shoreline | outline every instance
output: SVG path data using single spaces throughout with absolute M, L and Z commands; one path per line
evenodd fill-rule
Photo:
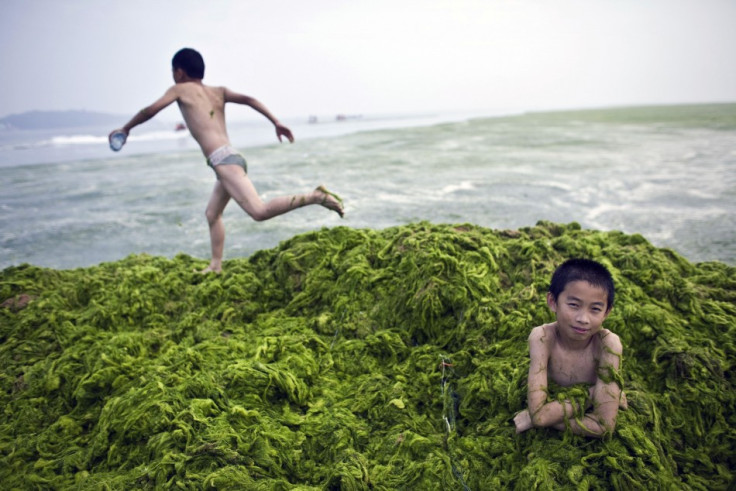
M 541 225 L 550 224 L 559 227 L 570 227 L 585 233 L 598 234 L 610 234 L 637 237 L 642 241 L 652 246 L 656 250 L 679 257 L 683 260 L 695 266 L 712 264 L 729 268 L 736 268 L 736 264 L 732 264 L 726 261 L 718 260 L 692 261 L 670 247 L 653 245 L 648 238 L 638 233 L 629 233 L 619 230 L 606 230 L 585 228 L 575 221 L 564 224 L 558 224 L 544 220 L 540 220 L 534 225 L 525 226 L 514 229 L 496 229 L 475 224 L 465 223 L 439 223 L 423 220 L 415 222 L 393 225 L 382 228 L 376 228 L 364 227 L 354 228 L 347 225 L 337 225 L 330 227 L 323 227 L 319 230 L 300 232 L 291 237 L 287 237 L 271 247 L 255 250 L 247 256 L 225 258 L 224 263 L 232 262 L 249 261 L 255 256 L 274 250 L 279 249 L 286 243 L 293 241 L 300 237 L 316 234 L 334 229 L 346 229 L 361 233 L 372 233 L 379 234 L 390 233 L 395 230 L 420 226 L 457 228 L 468 227 L 479 228 L 509 237 L 517 237 L 521 235 L 520 231 L 532 229 Z M 209 258 L 193 256 L 183 251 L 180 251 L 169 255 L 153 254 L 145 252 L 135 252 L 116 259 L 105 260 L 95 264 L 59 268 L 25 262 L 5 266 L 1 268 L 0 272 L 28 267 L 51 271 L 68 272 L 91 269 L 124 262 L 129 259 L 135 257 L 148 258 L 156 260 L 171 261 L 181 257 L 202 264 L 202 268 L 209 264 Z

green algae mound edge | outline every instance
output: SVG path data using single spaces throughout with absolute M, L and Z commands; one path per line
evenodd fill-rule
M 734 388 L 736 328 L 736 268 L 715 262 L 692 264 L 670 250 L 655 248 L 639 235 L 582 230 L 578 224 L 561 225 L 545 222 L 517 231 L 497 231 L 470 225 L 436 225 L 424 222 L 377 231 L 342 227 L 296 236 L 274 249 L 226 262 L 224 275 L 200 276 L 192 271 L 204 263 L 184 255 L 171 259 L 141 255 L 89 268 L 61 271 L 24 265 L 5 269 L 0 278 L 0 408 L 0 480 L 6 488 L 110 489 L 153 488 L 328 489 L 724 489 L 733 483 L 736 466 L 736 392 Z M 620 335 L 624 345 L 623 377 L 631 408 L 620 415 L 614 436 L 603 440 L 589 440 L 553 430 L 533 430 L 516 436 L 511 418 L 525 406 L 528 333 L 532 327 L 554 319 L 543 301 L 552 270 L 568 257 L 587 257 L 603 262 L 613 273 L 618 299 L 605 326 Z

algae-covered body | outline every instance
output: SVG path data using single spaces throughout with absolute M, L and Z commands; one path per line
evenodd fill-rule
M 733 366 L 736 355 L 736 269 L 721 263 L 691 264 L 672 251 L 654 248 L 642 236 L 581 230 L 579 226 L 544 223 L 518 231 L 495 231 L 468 225 L 456 226 L 421 223 L 378 231 L 337 228 L 296 236 L 274 249 L 226 263 L 224 275 L 200 276 L 191 271 L 202 262 L 183 255 L 172 260 L 140 255 L 86 269 L 59 271 L 24 265 L 3 270 L 0 280 L 0 380 L 1 384 L 0 480 L 6 488 L 107 489 L 157 488 L 316 489 L 724 489 L 733 482 L 736 465 L 736 395 Z M 552 320 L 543 298 L 554 266 L 570 257 L 587 257 L 602 262 L 615 277 L 617 305 L 606 322 L 626 346 L 622 372 L 630 409 L 620 412 L 615 434 L 601 442 L 544 429 L 517 435 L 511 418 L 525 406 L 528 359 L 526 340 L 532 327 Z M 564 392 L 551 397 L 575 397 L 579 387 Z

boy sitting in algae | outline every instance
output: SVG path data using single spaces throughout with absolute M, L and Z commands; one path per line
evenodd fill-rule
M 547 296 L 547 304 L 556 315 L 556 322 L 539 326 L 533 329 L 529 337 L 530 364 L 528 378 L 528 408 L 515 416 L 514 421 L 518 433 L 537 427 L 552 427 L 562 431 L 568 427 L 576 434 L 591 437 L 602 437 L 613 433 L 619 408 L 627 408 L 625 396 L 621 388 L 620 368 L 622 355 L 622 346 L 619 337 L 601 326 L 614 305 L 614 285 L 609 271 L 602 265 L 592 260 L 570 259 L 557 268 L 553 275 Z M 549 400 L 548 395 L 548 380 L 566 388 L 578 384 L 590 385 L 588 393 L 576 400 Z
M 172 60 L 172 68 L 175 85 L 168 89 L 162 97 L 138 113 L 122 128 L 111 133 L 110 138 L 118 131 L 124 132 L 126 138 L 132 128 L 149 120 L 164 108 L 176 101 L 190 132 L 207 158 L 207 163 L 215 172 L 217 179 L 206 209 L 206 216 L 209 226 L 212 255 L 210 265 L 201 272 L 221 272 L 225 235 L 222 214 L 231 197 L 249 215 L 256 221 L 266 220 L 306 205 L 319 204 L 343 216 L 342 202 L 339 197 L 320 186 L 310 193 L 277 197 L 265 203 L 261 200 L 247 174 L 246 160 L 231 146 L 225 125 L 225 103 L 231 102 L 249 106 L 267 118 L 275 127 L 277 137 L 281 142 L 284 135 L 291 143 L 294 138 L 289 128 L 281 124 L 258 100 L 223 87 L 212 87 L 203 84 L 204 62 L 199 52 L 189 48 L 184 48 L 176 53 Z

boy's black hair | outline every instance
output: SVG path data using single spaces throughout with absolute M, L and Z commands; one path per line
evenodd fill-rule
M 604 289 L 607 293 L 607 310 L 612 309 L 614 302 L 614 286 L 612 277 L 609 271 L 601 264 L 593 260 L 574 258 L 566 261 L 557 268 L 553 274 L 549 289 L 555 301 L 569 283 L 580 280 L 585 281 L 594 286 Z
M 193 49 L 189 48 L 183 48 L 175 54 L 172 60 L 172 69 L 182 68 L 190 78 L 203 79 L 204 75 L 205 66 L 203 58 L 200 53 Z

